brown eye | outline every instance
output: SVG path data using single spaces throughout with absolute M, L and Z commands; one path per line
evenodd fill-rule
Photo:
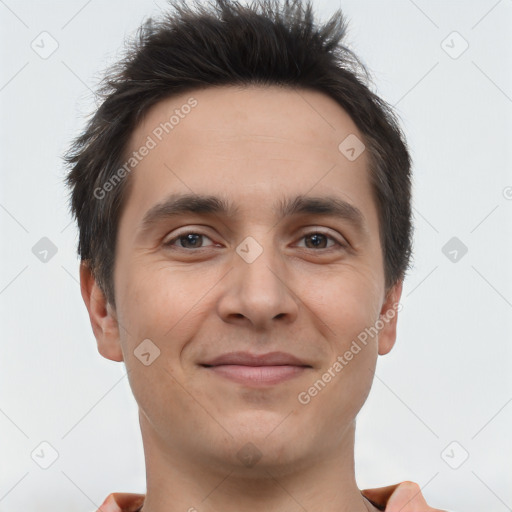
M 324 233 L 320 232 L 313 232 L 303 235 L 302 239 L 306 241 L 304 246 L 309 249 L 329 249 L 335 246 L 345 247 L 343 246 L 345 245 L 338 241 L 333 237 Z M 329 247 L 328 245 L 329 240 L 333 242 Z
M 192 249 L 205 247 L 202 242 L 206 239 L 212 241 L 205 235 L 200 233 L 192 232 L 186 232 L 175 237 L 167 242 L 164 243 L 164 246 L 169 247 L 176 247 L 175 242 L 178 243 L 177 247 L 183 249 Z

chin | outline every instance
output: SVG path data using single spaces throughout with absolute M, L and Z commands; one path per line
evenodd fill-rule
M 292 414 L 280 412 L 260 410 L 252 410 L 243 413 L 235 414 L 230 418 L 225 418 L 223 425 L 231 435 L 224 446 L 228 450 L 220 450 L 224 459 L 236 467 L 251 469 L 253 473 L 265 469 L 280 469 L 285 472 L 288 466 L 296 465 L 299 460 L 307 457 L 308 448 L 305 443 L 309 436 L 305 436 L 303 432 L 312 432 L 304 425 L 298 424 L 296 417 L 288 422 Z

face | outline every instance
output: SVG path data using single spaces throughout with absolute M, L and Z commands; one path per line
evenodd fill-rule
M 351 426 L 370 389 L 377 356 L 390 350 L 395 340 L 396 314 L 375 335 L 375 324 L 400 298 L 401 284 L 386 294 L 378 215 L 370 187 L 367 152 L 352 160 L 337 147 L 350 135 L 363 139 L 353 121 L 337 103 L 322 93 L 271 87 L 224 87 L 199 90 L 162 101 L 152 108 L 132 135 L 127 158 L 136 150 L 140 158 L 130 176 L 131 186 L 119 224 L 114 278 L 116 310 L 108 307 L 92 321 L 101 354 L 112 359 L 125 361 L 132 389 L 139 406 L 144 429 L 166 453 L 178 458 L 194 457 L 220 465 L 244 465 L 247 458 L 259 459 L 258 468 L 297 465 L 328 454 L 343 442 L 343 433 Z

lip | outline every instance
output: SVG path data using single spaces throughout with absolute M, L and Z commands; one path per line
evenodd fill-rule
M 289 353 L 281 352 L 272 352 L 261 354 L 254 354 L 247 352 L 229 352 L 216 357 L 201 364 L 205 366 L 232 365 L 257 366 L 276 366 L 283 365 L 312 367 L 310 365 Z
M 313 367 L 291 354 L 280 352 L 274 352 L 262 354 L 252 354 L 248 352 L 232 352 L 218 356 L 200 365 L 214 374 L 245 385 L 271 385 L 280 383 L 298 376 L 302 374 Z

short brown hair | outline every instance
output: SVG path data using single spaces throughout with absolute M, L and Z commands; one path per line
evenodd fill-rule
M 362 134 L 369 156 L 372 190 L 379 215 L 380 240 L 383 250 L 386 290 L 403 278 L 408 268 L 412 249 L 411 192 L 411 161 L 404 137 L 392 108 L 368 88 L 369 73 L 353 52 L 344 43 L 348 23 L 339 9 L 326 23 L 318 25 L 314 17 L 310 0 L 286 0 L 281 4 L 276 0 L 261 0 L 247 7 L 227 0 L 212 0 L 207 4 L 187 5 L 185 1 L 170 0 L 170 10 L 159 19 L 149 19 L 141 25 L 134 40 L 128 43 L 125 57 L 108 71 L 99 89 L 103 101 L 81 135 L 75 139 L 64 158 L 69 168 L 66 182 L 71 190 L 71 210 L 78 223 L 79 233 L 78 253 L 82 261 L 86 261 L 110 303 L 115 306 L 113 279 L 117 228 L 130 180 L 125 178 L 100 200 L 94 192 L 114 177 L 122 163 L 122 158 L 131 134 L 148 109 L 162 99 L 198 88 L 227 85 L 277 85 L 323 92 L 337 102 L 350 116 Z

